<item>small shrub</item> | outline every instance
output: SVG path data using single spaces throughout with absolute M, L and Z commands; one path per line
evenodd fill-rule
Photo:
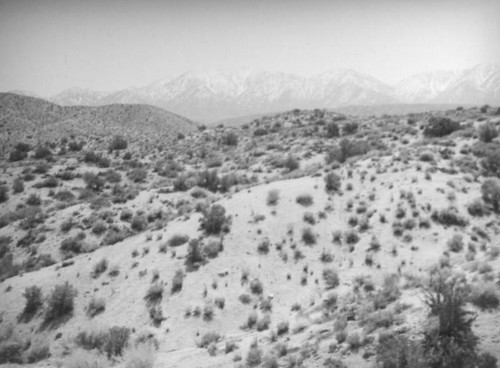
M 498 132 L 494 125 L 490 123 L 486 123 L 482 125 L 481 125 L 478 130 L 478 136 L 480 141 L 487 143 L 489 143 L 498 136 Z
M 105 311 L 106 303 L 104 298 L 98 298 L 92 297 L 92 298 L 86 308 L 86 313 L 88 317 L 92 318 L 101 313 Z
M 174 234 L 168 241 L 168 245 L 171 247 L 177 247 L 181 245 L 186 244 L 189 240 L 189 236 L 185 235 L 178 234 Z
M 145 299 L 148 306 L 155 305 L 161 302 L 161 301 L 163 297 L 164 287 L 163 283 L 155 283 L 149 287 L 144 298 Z
M 312 245 L 316 244 L 316 236 L 314 232 L 311 228 L 307 227 L 302 230 L 302 239 L 306 245 Z
M 208 211 L 205 211 L 204 216 L 201 220 L 201 226 L 204 231 L 208 234 L 219 234 L 223 230 L 223 226 L 229 221 L 225 214 L 226 212 L 225 208 L 220 205 L 216 204 L 210 207 Z
M 267 197 L 267 201 L 266 201 L 268 206 L 276 206 L 279 200 L 279 190 L 275 189 L 269 191 Z
M 108 265 L 108 261 L 104 258 L 102 259 L 94 265 L 92 273 L 92 277 L 95 278 L 97 278 L 103 273 L 107 270 Z
M 296 197 L 296 203 L 297 203 L 305 207 L 311 206 L 313 203 L 313 198 L 311 195 L 307 194 L 302 194 Z
M 254 294 L 255 294 L 259 295 L 263 293 L 263 286 L 262 282 L 258 279 L 253 279 L 250 283 L 250 291 Z
M 488 309 L 495 309 L 499 307 L 500 303 L 500 298 L 497 293 L 494 285 L 488 285 L 486 286 L 474 287 L 470 296 L 470 300 L 473 304 L 477 306 L 483 310 Z
M 429 119 L 427 124 L 424 129 L 424 135 L 428 137 L 442 137 L 450 134 L 459 129 L 460 129 L 460 123 L 453 121 L 450 119 L 445 117 L 441 117 L 431 116 Z
M 23 319 L 28 319 L 36 313 L 40 308 L 43 304 L 42 293 L 41 289 L 37 286 L 32 286 L 26 288 L 23 294 L 24 298 L 26 299 L 26 303 L 23 311 L 21 315 Z
M 171 293 L 173 294 L 182 290 L 184 274 L 182 270 L 181 269 L 177 269 L 179 270 L 176 270 L 175 274 L 172 280 Z
M 117 150 L 122 150 L 127 149 L 128 145 L 128 144 L 124 137 L 122 136 L 117 136 L 119 135 L 115 136 L 114 136 L 109 145 L 109 149 L 110 151 Z
M 331 289 L 336 288 L 339 284 L 339 279 L 338 274 L 334 269 L 330 268 L 326 268 L 325 270 L 324 268 L 322 275 L 325 282 L 326 286 L 327 289 Z
M 341 186 L 341 179 L 339 175 L 333 172 L 329 172 L 325 177 L 325 188 L 327 192 L 332 191 L 336 192 L 340 190 Z

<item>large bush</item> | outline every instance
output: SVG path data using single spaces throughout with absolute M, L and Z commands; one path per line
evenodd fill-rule
M 486 124 L 481 125 L 478 130 L 478 135 L 480 140 L 486 143 L 490 142 L 498 136 L 498 132 L 496 128 L 493 124 L 489 123 L 484 123 Z
M 204 217 L 201 220 L 201 226 L 204 231 L 208 234 L 219 234 L 223 230 L 223 226 L 227 223 L 228 219 L 225 214 L 226 213 L 225 208 L 220 205 L 216 204 L 210 207 L 209 210 L 204 213 Z
M 65 317 L 69 315 L 73 312 L 74 306 L 74 300 L 77 294 L 76 289 L 71 285 L 67 281 L 63 284 L 57 285 L 55 287 L 47 300 L 47 308 L 45 312 L 44 321 L 45 323 L 49 323 L 60 319 Z
M 442 137 L 450 134 L 455 131 L 460 129 L 460 123 L 453 121 L 449 118 L 445 117 L 439 117 L 433 116 L 429 118 L 429 119 L 424 129 L 424 135 L 428 137 Z
M 495 178 L 496 179 L 489 179 L 485 180 L 481 187 L 481 190 L 483 199 L 486 203 L 490 203 L 493 207 L 495 211 L 498 211 L 500 206 L 500 180 Z
M 109 149 L 112 150 L 123 150 L 127 148 L 128 147 L 128 143 L 127 142 L 123 136 L 114 136 L 109 145 Z

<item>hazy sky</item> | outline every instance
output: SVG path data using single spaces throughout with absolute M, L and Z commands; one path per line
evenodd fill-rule
M 204 70 L 216 68 L 235 70 L 245 67 L 274 71 L 290 72 L 307 76 L 335 68 L 348 67 L 369 74 L 389 84 L 414 73 L 440 69 L 462 69 L 481 62 L 500 62 L 500 0 L 372 0 L 319 1 L 303 0 L 192 1 L 72 0 L 0 0 L 0 90 L 25 89 L 46 96 L 74 86 L 103 90 L 114 90 L 131 86 L 143 86 L 159 79 L 191 70 Z

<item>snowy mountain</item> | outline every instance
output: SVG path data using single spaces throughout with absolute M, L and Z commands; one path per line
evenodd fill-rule
M 473 68 L 456 72 L 440 71 L 415 75 L 405 79 L 393 86 L 384 83 L 368 75 L 349 69 L 332 70 L 310 77 L 303 77 L 288 73 L 245 70 L 234 73 L 222 71 L 188 72 L 176 77 L 162 79 L 144 87 L 126 89 L 110 93 L 98 92 L 86 89 L 74 88 L 62 92 L 49 99 L 53 102 L 64 105 L 100 105 L 116 103 L 132 103 L 151 104 L 199 121 L 211 121 L 240 116 L 279 111 L 295 108 L 334 108 L 352 105 L 376 105 L 401 103 L 500 104 L 500 65 L 480 65 Z

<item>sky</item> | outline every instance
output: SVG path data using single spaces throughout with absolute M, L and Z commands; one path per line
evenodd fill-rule
M 307 76 L 338 68 L 351 68 L 391 84 L 416 73 L 438 70 L 457 70 L 472 67 L 481 63 L 498 63 L 500 59 L 500 41 L 500 0 L 244 0 L 187 0 L 181 1 L 133 0 L 0 0 L 0 91 L 27 90 L 42 96 L 49 96 L 74 86 L 105 91 L 141 86 L 188 71 L 222 70 L 235 71 L 245 68 L 292 73 Z

